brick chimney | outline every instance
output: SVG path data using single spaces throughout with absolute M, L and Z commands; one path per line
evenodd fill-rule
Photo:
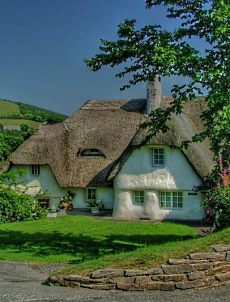
M 148 80 L 147 83 L 147 96 L 146 109 L 146 113 L 149 114 L 150 114 L 151 111 L 161 107 L 162 97 L 162 96 L 161 77 L 158 75 L 157 74 L 153 80 Z

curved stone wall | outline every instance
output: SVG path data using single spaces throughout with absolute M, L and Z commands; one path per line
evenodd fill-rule
M 220 285 L 230 281 L 230 245 L 216 245 L 211 252 L 201 253 L 194 253 L 188 254 L 186 258 L 182 259 L 169 259 L 167 264 L 157 268 L 143 270 L 137 269 L 103 269 L 95 271 L 89 277 L 85 277 L 78 275 L 73 275 L 51 276 L 47 279 L 46 284 L 49 285 L 56 285 L 80 288 L 79 287 L 94 289 L 113 290 L 117 289 L 120 290 L 165 290 L 186 289 L 207 287 Z

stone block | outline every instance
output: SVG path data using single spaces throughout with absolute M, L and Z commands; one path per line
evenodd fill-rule
M 146 270 L 145 272 L 145 270 L 132 269 L 128 269 L 126 270 L 125 271 L 125 276 L 129 277 L 134 276 L 140 276 L 145 275 Z
M 174 265 L 183 264 L 190 264 L 191 262 L 191 260 L 189 259 L 174 259 L 172 258 L 168 260 L 168 264 Z
M 112 278 L 108 281 L 111 283 L 134 283 L 135 279 L 135 277 L 115 277 L 113 278 Z
M 169 259 L 168 262 L 168 264 L 174 265 L 183 264 L 191 264 L 202 263 L 200 262 L 204 263 L 206 263 L 209 261 L 207 260 L 199 260 L 183 259 Z
M 154 275 L 163 274 L 163 270 L 160 268 L 154 268 L 152 269 L 145 270 L 131 269 L 125 270 L 125 276 L 137 276 L 150 275 Z
M 215 275 L 219 273 L 223 273 L 228 272 L 230 271 L 230 265 L 221 265 L 223 266 L 218 266 L 214 268 L 209 270 L 206 274 L 209 275 Z
M 198 271 L 202 271 L 207 270 L 213 267 L 213 264 L 211 263 L 196 263 L 198 264 L 194 264 L 195 269 Z
M 159 290 L 160 288 L 160 282 L 150 282 L 146 283 L 140 284 L 140 289 L 143 290 Z
M 162 265 L 162 270 L 163 268 L 164 273 L 169 275 L 174 274 L 186 273 L 190 272 L 195 271 L 194 265 L 193 267 L 191 264 L 180 264 L 178 265 Z
M 224 273 L 215 275 L 216 279 L 221 282 L 229 281 L 230 279 L 230 272 L 226 272 L 228 273 Z
M 153 275 L 149 277 L 151 278 L 150 279 L 153 281 L 160 281 L 163 280 L 159 278 L 164 276 L 162 275 Z
M 116 289 L 116 284 L 82 284 L 84 283 L 80 284 L 81 287 L 90 289 L 105 290 L 112 290 Z
M 147 270 L 147 274 L 145 275 L 160 275 L 164 273 L 162 269 L 163 268 L 158 267 L 160 268 L 155 268 L 149 269 Z
M 109 278 L 113 277 L 124 276 L 124 270 L 120 269 L 104 269 L 95 271 L 91 274 L 91 278 L 95 279 L 102 278 Z
M 213 284 L 215 280 L 215 278 L 211 277 L 205 277 L 207 278 L 199 279 L 192 281 L 181 282 L 175 283 L 176 288 L 181 289 L 190 289 L 194 288 L 203 287 L 209 286 Z
M 159 284 L 159 289 L 165 291 L 170 291 L 175 290 L 175 286 L 174 283 L 170 282 L 162 282 L 160 283 Z
M 204 271 L 196 271 L 188 273 L 188 280 L 192 281 L 197 279 L 201 279 L 206 277 L 206 275 Z
M 160 275 L 159 278 L 160 280 L 165 282 L 174 281 L 174 282 L 187 281 L 187 278 L 185 274 L 175 274 L 171 275 Z
M 223 252 L 230 251 L 230 244 L 227 245 L 220 244 L 212 246 L 213 250 L 217 252 Z
M 117 289 L 128 291 L 133 291 L 140 290 L 139 284 L 133 283 L 117 283 L 116 286 Z
M 149 282 L 149 279 L 151 279 L 147 276 L 137 276 L 135 279 L 135 283 L 141 284 L 139 283 L 145 283 Z
M 108 281 L 108 279 L 103 278 L 97 279 L 93 279 L 88 277 L 84 277 L 79 275 L 68 275 L 63 277 L 64 280 L 73 281 L 86 284 L 99 283 L 107 283 Z
M 225 260 L 225 254 L 223 254 L 215 252 L 208 252 L 210 253 L 206 252 L 208 253 L 192 253 L 188 255 L 191 260 L 218 260 L 222 261 L 220 260 Z
M 212 262 L 213 264 L 214 269 L 216 267 L 218 267 L 226 265 L 230 265 L 230 262 L 224 261 L 219 261 L 215 262 Z

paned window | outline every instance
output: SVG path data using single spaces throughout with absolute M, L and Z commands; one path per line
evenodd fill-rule
M 87 188 L 87 201 L 90 202 L 96 202 L 96 189 L 94 188 Z
M 33 165 L 32 166 L 32 175 L 37 176 L 40 174 L 40 166 L 35 164 Z
M 183 193 L 181 192 L 160 192 L 160 206 L 161 208 L 172 209 L 178 209 L 183 208 Z
M 144 202 L 144 191 L 134 191 L 134 203 L 136 204 L 140 204 L 141 206 Z
M 164 149 L 162 148 L 154 148 L 153 151 L 153 165 L 164 165 Z

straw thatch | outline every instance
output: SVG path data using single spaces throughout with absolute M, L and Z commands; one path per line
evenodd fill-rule
M 98 186 L 110 185 L 113 178 L 119 171 L 129 155 L 131 150 L 139 145 L 144 138 L 147 130 L 140 129 L 140 125 L 146 120 L 144 113 L 146 102 L 145 98 L 140 100 L 100 101 L 91 100 L 87 102 L 77 111 L 63 122 L 55 125 L 47 125 L 43 126 L 14 152 L 10 159 L 12 163 L 17 165 L 48 164 L 51 168 L 58 182 L 61 187 L 75 187 Z M 173 116 L 169 124 L 170 130 L 165 134 L 160 134 L 153 138 L 149 143 L 175 146 L 179 146 L 183 140 L 189 140 L 193 134 L 202 129 L 202 123 L 198 117 L 203 109 L 203 101 L 198 101 L 188 105 L 185 110 L 185 113 L 179 116 Z M 184 152 L 198 174 L 202 177 L 211 171 L 212 163 L 212 156 L 206 144 L 195 144 Z M 101 157 L 85 157 L 81 156 L 81 152 L 86 149 L 98 149 L 105 155 Z M 171 99 L 166 97 L 163 102 L 164 106 L 168 106 Z

